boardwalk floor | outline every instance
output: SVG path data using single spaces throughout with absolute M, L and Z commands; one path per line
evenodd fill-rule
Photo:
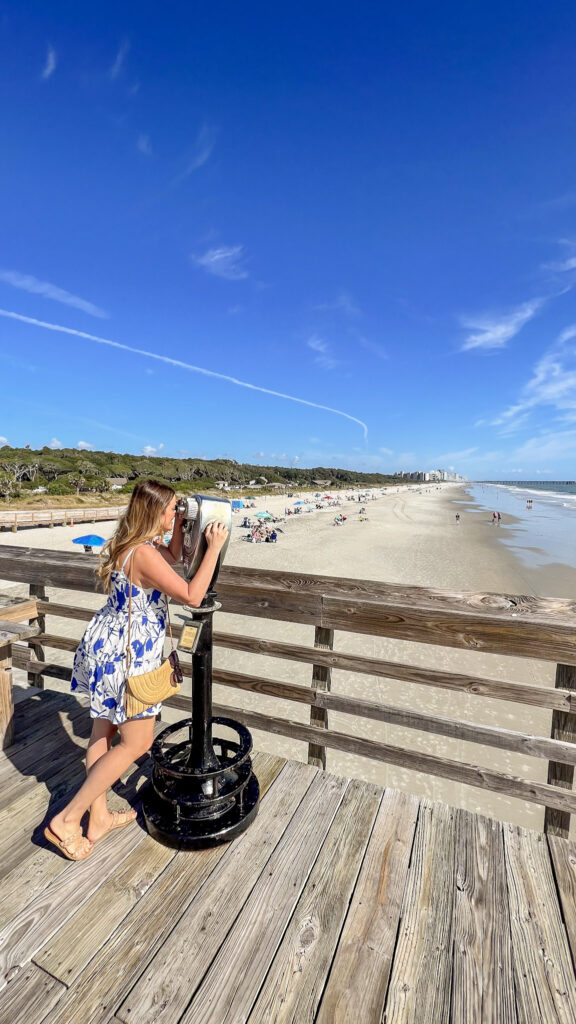
M 203 852 L 173 851 L 154 841 L 138 824 L 111 834 L 84 863 L 69 863 L 43 841 L 41 822 L 65 801 L 80 781 L 89 724 L 86 714 L 72 697 L 47 691 L 21 700 L 16 707 L 16 742 L 0 760 L 0 854 L 3 871 L 0 892 L 0 1018 L 7 1024 L 90 1024 L 94 1022 L 216 1024 L 280 1022 L 458 1024 L 576 1022 L 576 845 L 435 803 L 262 754 L 254 757 L 263 795 L 259 816 L 248 830 L 231 844 Z M 134 803 L 147 779 L 147 760 L 117 786 L 111 804 Z

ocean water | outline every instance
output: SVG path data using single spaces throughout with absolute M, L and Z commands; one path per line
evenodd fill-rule
M 472 484 L 467 489 L 469 496 L 487 512 L 487 522 L 491 521 L 492 511 L 499 511 L 502 516 L 502 526 L 493 528 L 501 531 L 502 538 L 529 568 L 558 563 L 576 568 L 576 482 L 519 484 L 512 485 L 494 484 Z M 528 498 L 532 500 L 532 508 L 527 507 Z

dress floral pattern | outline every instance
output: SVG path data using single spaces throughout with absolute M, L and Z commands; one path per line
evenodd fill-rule
M 126 676 L 126 657 L 129 593 L 130 582 L 123 570 L 115 570 L 111 577 L 111 588 L 107 603 L 92 619 L 82 637 L 74 657 L 71 686 L 72 692 L 88 694 L 90 698 L 90 714 L 92 718 L 104 718 L 118 725 L 127 720 L 123 704 Z M 156 589 L 145 589 L 132 585 L 131 635 L 130 642 L 132 656 L 130 675 L 138 675 L 159 667 L 163 660 L 167 607 L 166 596 Z M 150 717 L 158 714 L 162 708 L 160 702 L 140 713 L 137 718 Z

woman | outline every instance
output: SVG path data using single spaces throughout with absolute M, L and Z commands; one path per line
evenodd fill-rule
M 162 707 L 158 704 L 127 720 L 123 704 L 125 686 L 129 588 L 132 584 L 131 632 L 130 643 L 132 653 L 131 676 L 147 672 L 162 664 L 168 596 L 190 607 L 198 607 L 207 591 L 228 532 L 221 523 L 210 523 L 205 532 L 207 549 L 196 574 L 189 582 L 183 581 L 171 567 L 180 559 L 182 548 L 182 519 L 174 514 L 177 502 L 173 489 L 152 480 L 143 480 L 136 485 L 126 511 L 119 521 L 116 533 L 103 549 L 98 574 L 109 594 L 108 602 L 91 620 L 80 642 L 74 659 L 72 691 L 89 693 L 93 726 L 86 757 L 87 779 L 65 809 L 51 819 L 44 835 L 70 860 L 83 860 L 92 852 L 94 843 L 110 831 L 134 821 L 137 815 L 130 809 L 112 813 L 107 809 L 106 790 L 152 745 L 155 718 Z M 169 545 L 152 542 L 175 525 Z M 82 834 L 81 819 L 88 809 L 90 813 L 86 836 Z M 111 747 L 111 741 L 118 730 L 120 742 Z

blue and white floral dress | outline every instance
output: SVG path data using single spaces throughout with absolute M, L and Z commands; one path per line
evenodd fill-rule
M 71 685 L 72 692 L 88 694 L 90 698 L 90 714 L 92 718 L 105 718 L 117 725 L 127 720 L 123 705 L 126 677 L 126 656 L 130 581 L 123 570 L 134 549 L 125 558 L 121 569 L 112 571 L 110 592 L 106 605 L 93 617 L 81 639 L 74 658 Z M 132 653 L 130 675 L 142 674 L 159 667 L 163 660 L 167 607 L 166 596 L 156 589 L 145 589 L 132 585 L 131 635 L 130 642 Z M 157 715 L 161 709 L 160 702 L 134 717 L 141 718 Z

